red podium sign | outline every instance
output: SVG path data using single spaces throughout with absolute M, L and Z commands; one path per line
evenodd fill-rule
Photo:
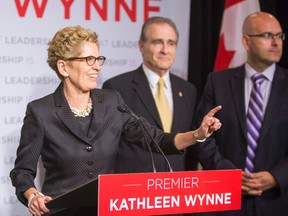
M 200 212 L 235 210 L 240 209 L 241 205 L 241 182 L 242 170 L 221 170 L 217 171 L 205 171 L 183 172 L 170 172 L 148 173 L 120 174 L 99 175 L 98 200 L 98 215 L 103 216 L 109 215 L 110 216 L 123 215 L 127 216 L 132 215 L 155 215 Z

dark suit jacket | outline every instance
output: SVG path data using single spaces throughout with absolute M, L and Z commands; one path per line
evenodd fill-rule
M 137 69 L 117 76 L 108 80 L 103 84 L 103 88 L 113 88 L 119 92 L 128 106 L 136 113 L 142 116 L 152 124 L 162 129 L 162 126 L 153 95 L 150 89 L 148 81 L 141 66 Z M 196 97 L 196 90 L 194 85 L 170 73 L 170 78 L 172 87 L 174 106 L 174 111 L 172 131 L 178 132 L 182 132 L 191 130 Z M 148 172 L 152 171 L 151 160 L 148 152 L 134 145 L 129 145 L 125 139 L 122 139 L 120 146 L 116 168 L 116 172 Z M 191 153 L 184 155 L 171 155 L 167 157 L 174 171 L 181 171 L 185 170 L 185 156 L 186 158 L 186 169 L 192 170 L 196 168 L 195 156 L 194 158 L 193 153 L 189 151 Z M 155 161 L 157 171 L 168 171 L 165 161 L 161 155 L 154 153 L 153 157 Z
M 102 90 L 96 89 L 91 92 L 92 96 L 93 109 L 89 132 L 81 130 L 81 126 L 72 113 L 64 95 L 62 84 L 60 84 L 56 91 L 52 94 L 32 102 L 28 104 L 25 118 L 21 133 L 20 144 L 17 151 L 17 158 L 15 162 L 15 167 L 10 174 L 13 184 L 16 188 L 16 193 L 19 199 L 22 203 L 27 204 L 27 200 L 21 194 L 31 187 L 35 187 L 34 183 L 34 179 L 37 169 L 37 163 L 40 154 L 46 171 L 42 192 L 53 197 L 64 193 L 95 178 L 100 174 L 114 172 L 115 161 L 122 132 L 133 143 L 141 146 L 144 141 L 140 138 L 141 132 L 135 119 L 127 114 L 118 111 L 116 107 L 124 105 L 121 96 L 115 90 Z M 156 127 L 147 126 L 150 132 L 160 144 L 163 150 L 167 153 L 179 153 L 174 146 L 174 138 L 175 134 L 165 134 Z M 149 125 L 147 121 L 143 120 L 145 124 Z
M 221 104 L 223 108 L 215 115 L 222 121 L 222 128 L 214 134 L 215 139 L 209 139 L 208 141 L 198 145 L 198 154 L 205 169 L 226 169 L 235 168 L 244 169 L 247 149 L 247 136 L 245 102 L 244 93 L 244 84 L 245 70 L 243 66 L 237 68 L 213 73 L 210 72 L 203 96 L 197 109 L 196 115 L 199 123 L 203 115 L 213 107 Z M 288 215 L 288 115 L 288 70 L 276 66 L 269 102 L 268 102 L 260 135 L 260 138 L 256 154 L 255 165 L 255 172 L 264 171 L 269 171 L 277 180 L 279 187 L 268 191 L 259 197 L 243 197 L 242 210 L 252 203 L 255 203 L 255 213 L 252 215 L 262 216 L 279 215 Z

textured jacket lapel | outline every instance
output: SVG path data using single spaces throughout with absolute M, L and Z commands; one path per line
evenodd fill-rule
M 102 104 L 104 99 L 103 98 L 103 94 L 101 93 L 102 91 L 98 89 L 95 90 L 91 92 L 92 96 L 93 108 L 93 113 L 90 125 L 90 130 L 89 132 L 90 136 L 88 136 L 92 138 L 91 141 L 100 134 L 99 133 L 99 132 L 103 123 L 104 119 L 104 114 L 105 112 L 104 107 Z
M 72 112 L 71 111 L 68 103 L 67 102 L 66 98 L 65 98 L 62 84 L 60 84 L 54 93 L 55 103 L 55 104 L 58 108 L 57 112 L 56 112 L 59 117 L 62 121 L 73 134 L 89 144 L 90 144 L 89 140 L 86 134 L 85 135 L 78 123 L 75 119 Z

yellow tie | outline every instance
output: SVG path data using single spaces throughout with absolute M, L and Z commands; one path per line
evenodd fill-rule
M 158 86 L 156 95 L 155 100 L 159 115 L 162 123 L 164 133 L 165 132 L 169 132 L 171 131 L 172 121 L 172 113 L 166 96 L 164 90 L 164 79 L 161 77 L 158 82 Z

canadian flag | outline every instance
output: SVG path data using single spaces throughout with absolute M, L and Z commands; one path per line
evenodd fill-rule
M 221 70 L 229 68 L 238 66 L 242 64 L 246 61 L 246 52 L 242 45 L 242 40 L 241 42 L 242 34 L 242 25 L 245 18 L 250 14 L 257 11 L 260 11 L 259 0 L 226 0 L 225 5 L 222 21 L 222 25 L 221 28 L 219 41 L 218 50 L 215 63 L 214 70 Z

